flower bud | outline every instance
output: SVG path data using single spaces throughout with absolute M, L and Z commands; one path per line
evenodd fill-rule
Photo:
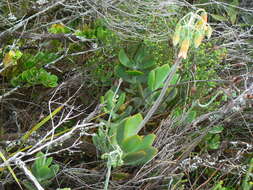
M 187 53 L 190 45 L 190 41 L 188 39 L 184 39 L 186 40 L 183 40 L 180 50 L 179 55 L 178 53 L 178 57 L 182 57 L 184 59 L 188 58 L 187 57 Z
M 197 34 L 196 35 L 194 39 L 194 44 L 195 48 L 198 48 L 203 40 L 204 38 L 204 34 L 201 32 L 200 32 Z
M 202 20 L 203 18 L 204 23 L 207 23 L 207 13 L 205 12 L 204 11 L 201 15 Z

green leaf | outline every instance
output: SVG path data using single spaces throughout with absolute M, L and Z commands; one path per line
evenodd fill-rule
M 45 166 L 42 166 L 37 169 L 36 173 L 34 173 L 35 177 L 39 180 L 37 181 L 42 181 L 48 179 L 47 176 L 51 171 L 50 168 L 49 168 Z
M 220 146 L 220 135 L 219 134 L 215 134 L 212 139 L 208 141 L 208 147 L 213 150 L 215 150 L 219 148 Z
M 152 91 L 153 91 L 163 86 L 163 83 L 168 75 L 170 68 L 168 64 L 166 64 L 162 66 L 155 69 L 151 71 L 148 77 L 148 88 Z
M 144 73 L 140 71 L 136 70 L 128 70 L 125 72 L 131 76 L 137 76 L 145 74 Z
M 110 111 L 111 111 L 115 104 L 114 99 L 113 101 L 114 92 L 112 90 L 108 90 L 110 91 L 107 91 L 104 97 L 105 97 L 105 100 L 106 106 L 109 112 Z
M 132 77 L 128 74 L 126 73 L 126 69 L 122 66 L 121 65 L 117 65 L 115 68 L 115 73 L 118 77 L 123 79 L 125 81 L 132 83 L 136 82 L 134 81 L 133 81 Z
M 145 52 L 146 54 L 145 48 L 144 47 L 140 47 L 137 52 L 134 58 L 134 62 L 135 62 L 139 65 L 142 63 L 146 55 Z
M 143 63 L 141 65 L 142 70 L 143 69 L 147 69 L 152 67 L 156 65 L 156 63 L 154 59 L 150 58 L 148 59 L 148 56 L 147 58 L 148 60 L 144 59 Z
M 138 136 L 140 135 L 135 135 L 127 138 L 123 140 L 122 144 L 121 145 L 122 150 L 126 153 L 137 152 L 140 150 L 141 150 L 152 147 L 152 144 L 156 136 L 154 134 L 150 134 L 144 137 L 145 138 Z
M 124 152 L 128 153 L 133 152 L 137 150 L 138 150 L 138 145 L 142 144 L 143 142 L 142 143 L 142 138 L 138 135 L 135 135 L 128 137 L 123 140 L 122 145 L 121 147 Z
M 50 166 L 53 160 L 53 159 L 54 158 L 50 157 L 46 159 L 44 165 L 48 167 Z
M 155 60 L 151 58 L 149 53 L 147 49 L 144 47 L 140 47 L 137 52 L 134 58 L 133 65 L 134 66 L 131 66 L 136 68 L 134 69 L 143 70 L 147 69 L 155 65 Z
M 145 151 L 141 150 L 142 151 L 128 153 L 127 155 L 126 153 L 124 159 L 123 157 L 124 164 L 129 165 L 135 165 L 141 161 L 142 161 L 145 156 L 147 156 L 147 153 Z
M 32 166 L 31 170 L 34 175 L 38 180 L 40 182 L 42 182 L 49 179 L 53 178 L 59 170 L 59 165 L 56 164 L 51 166 L 49 169 L 49 167 L 52 162 L 52 157 L 46 158 L 44 154 L 41 152 L 40 152 L 36 154 L 36 157 L 39 159 L 36 159 Z
M 140 129 L 138 127 L 140 123 L 141 123 L 143 119 L 140 113 L 133 116 L 128 117 L 121 122 L 117 128 L 116 137 L 118 144 L 121 145 L 122 141 L 127 138 L 131 136 L 136 135 L 139 131 Z
M 145 136 L 142 141 L 142 145 L 141 143 L 138 147 L 138 149 L 143 149 L 149 147 L 147 146 L 152 146 L 153 143 L 156 137 L 154 134 L 150 134 L 146 136 Z
M 118 56 L 119 59 L 121 64 L 124 65 L 124 66 L 130 68 L 131 70 L 133 65 L 131 61 L 126 54 L 124 50 L 125 49 L 121 49 Z
M 134 152 L 126 154 L 123 159 L 124 163 L 124 164 L 129 165 L 139 165 L 144 164 L 150 160 L 156 155 L 157 151 L 158 150 L 152 147 L 149 147 L 144 149 L 137 151 L 139 152 Z

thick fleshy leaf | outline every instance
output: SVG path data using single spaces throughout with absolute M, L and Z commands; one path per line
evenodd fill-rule
M 134 82 L 132 78 L 134 77 L 132 77 L 128 74 L 126 73 L 126 69 L 121 65 L 117 65 L 115 68 L 115 74 L 119 77 L 123 79 L 125 81 L 132 83 Z
M 145 149 L 153 146 L 152 145 L 152 144 L 156 136 L 154 134 L 150 134 L 144 137 L 138 136 L 140 135 L 135 135 L 127 138 L 123 140 L 122 144 L 121 145 L 122 150 L 127 153 L 135 152 L 139 152 L 137 151 Z
M 139 135 L 135 135 L 124 139 L 121 146 L 122 150 L 127 153 L 133 152 L 137 150 L 138 150 L 139 144 L 140 146 L 143 142 L 141 141 L 143 140 Z
M 148 69 L 156 65 L 156 64 L 155 60 L 151 58 L 146 58 L 148 59 L 144 59 L 143 63 L 141 64 L 141 68 L 144 69 Z
M 34 174 L 36 178 L 40 181 L 42 181 L 48 179 L 47 177 L 51 171 L 50 168 L 46 167 L 40 167 L 38 171 Z
M 118 143 L 121 145 L 122 141 L 127 138 L 131 136 L 136 135 L 138 133 L 139 129 L 138 127 L 140 123 L 141 123 L 143 119 L 140 113 L 133 116 L 128 117 L 121 122 L 117 128 L 117 133 L 116 138 Z
M 126 67 L 131 68 L 133 67 L 132 61 L 129 59 L 124 50 L 125 49 L 121 49 L 119 53 L 118 57 L 120 61 L 120 63 Z
M 168 64 L 166 64 L 162 66 L 155 69 L 150 72 L 148 79 L 148 88 L 152 91 L 153 91 L 163 86 L 163 83 L 168 75 L 170 68 Z
M 133 152 L 125 154 L 125 157 L 123 159 L 125 165 L 135 165 L 143 160 L 144 157 L 148 155 L 147 154 L 145 151 L 141 150 L 142 151 L 134 152 Z
M 144 164 L 150 160 L 156 155 L 157 151 L 158 150 L 152 147 L 148 147 L 148 148 L 143 149 L 137 152 L 134 152 L 126 154 L 123 159 L 125 165 L 139 165 Z
M 152 146 L 152 145 L 154 141 L 156 136 L 154 134 L 150 134 L 146 136 L 142 139 L 142 143 L 137 146 L 137 150 L 144 149 Z
M 134 58 L 134 62 L 137 64 L 141 64 L 143 61 L 146 55 L 145 52 L 146 54 L 145 48 L 144 47 L 140 47 L 137 52 Z
M 137 76 L 145 74 L 144 73 L 140 71 L 136 70 L 127 70 L 126 73 L 132 76 Z

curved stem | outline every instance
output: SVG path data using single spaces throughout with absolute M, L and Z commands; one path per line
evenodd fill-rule
M 151 108 L 143 120 L 138 127 L 140 131 L 140 129 L 142 129 L 152 116 L 157 109 L 161 103 L 166 93 L 167 89 L 168 88 L 170 83 L 178 68 L 181 62 L 182 58 L 180 57 L 178 57 L 175 62 L 167 78 L 163 87 L 159 96 L 156 100 Z M 138 130 L 137 134 L 139 132 Z

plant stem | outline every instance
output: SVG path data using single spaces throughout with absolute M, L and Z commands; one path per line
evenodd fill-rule
M 108 190 L 108 187 L 111 174 L 111 169 L 112 167 L 110 159 L 108 159 L 107 164 L 107 170 L 106 179 L 104 187 L 104 190 Z
M 140 126 L 138 126 L 139 130 L 141 130 L 149 120 L 157 109 L 161 103 L 166 93 L 168 87 L 180 64 L 182 59 L 181 57 L 178 57 L 175 62 L 167 78 L 163 87 L 159 96 L 156 100 L 151 108 L 143 120 L 140 124 Z M 138 130 L 137 134 L 139 132 Z

